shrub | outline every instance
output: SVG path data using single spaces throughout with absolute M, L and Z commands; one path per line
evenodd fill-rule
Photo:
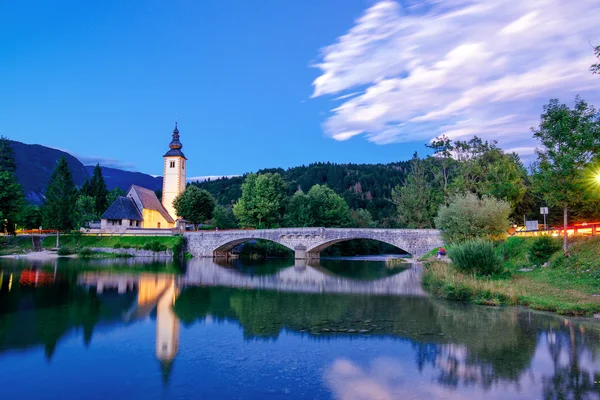
M 84 248 L 79 251 L 78 256 L 82 258 L 91 258 L 94 253 L 91 249 L 87 248 Z
M 144 250 L 148 250 L 156 252 L 164 251 L 167 249 L 166 246 L 155 240 L 145 243 L 144 247 L 143 248 Z
M 61 246 L 58 250 L 57 253 L 59 256 L 65 256 L 73 254 L 73 252 L 70 248 Z
M 561 243 L 556 239 L 551 236 L 542 236 L 535 239 L 528 251 L 529 260 L 532 264 L 537 265 L 541 265 L 549 261 L 553 254 L 561 249 L 562 247 Z
M 435 220 L 436 227 L 441 230 L 442 238 L 445 243 L 453 243 L 476 238 L 485 238 L 493 240 L 503 239 L 507 235 L 507 230 L 510 225 L 508 218 L 511 210 L 510 205 L 505 201 L 490 197 L 485 196 L 480 199 L 474 194 L 468 193 L 464 195 L 457 195 L 453 198 L 448 206 L 441 207 Z
M 122 246 L 120 242 L 116 242 L 113 246 L 114 249 L 118 249 L 122 247 Z
M 503 268 L 503 264 L 502 257 L 497 254 L 491 241 L 484 239 L 473 239 L 452 245 L 448 250 L 448 256 L 452 261 L 455 268 L 462 272 L 483 275 L 491 275 L 500 273 Z

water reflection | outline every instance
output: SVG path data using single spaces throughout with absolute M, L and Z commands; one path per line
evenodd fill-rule
M 162 384 L 171 386 L 171 397 L 187 397 L 209 392 L 212 384 L 216 389 L 211 398 L 264 398 L 267 392 L 274 398 L 323 398 L 351 399 L 458 398 L 595 399 L 600 396 L 600 325 L 591 320 L 575 320 L 513 308 L 479 307 L 443 302 L 424 296 L 418 283 L 420 267 L 394 268 L 382 264 L 346 264 L 355 275 L 343 271 L 343 262 L 272 265 L 259 272 L 260 265 L 225 264 L 196 259 L 179 274 L 121 272 L 128 264 L 110 264 L 111 270 L 95 270 L 88 265 L 52 264 L 20 269 L 3 262 L 0 277 L 0 370 L 9 353 L 43 346 L 46 360 L 51 361 L 69 337 L 82 335 L 85 348 L 94 347 L 92 337 L 101 346 L 106 337 L 113 337 L 119 329 L 136 330 L 138 337 L 111 350 L 142 370 L 145 366 L 130 346 L 139 345 L 159 361 Z M 36 360 L 21 352 L 11 365 L 22 359 L 34 366 Z M 65 344 L 65 355 L 77 356 L 77 351 Z M 141 398 L 158 397 L 149 387 Z M 232 326 L 241 328 L 243 340 L 238 342 L 239 331 L 230 332 Z M 195 376 L 213 376 L 201 385 Z M 152 326 L 152 338 L 143 333 Z M 267 375 L 270 387 L 261 384 Z M 177 361 L 185 367 L 172 368 Z M 43 398 L 39 392 L 30 398 Z M 140 385 L 146 375 L 138 376 Z M 248 380 L 245 387 L 241 375 Z M 77 371 L 80 377 L 87 371 Z

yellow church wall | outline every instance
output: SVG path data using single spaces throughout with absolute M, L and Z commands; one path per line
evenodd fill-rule
M 142 211 L 142 215 L 143 219 L 142 228 L 174 228 L 174 223 L 170 223 L 161 215 L 159 211 L 146 209 L 144 208 Z

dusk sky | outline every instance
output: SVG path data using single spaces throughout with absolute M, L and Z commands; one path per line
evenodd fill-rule
M 289 167 L 319 161 L 370 163 L 406 160 L 416 151 L 425 153 L 424 143 L 441 134 L 465 140 L 475 134 L 498 141 L 502 147 L 530 158 L 535 146 L 529 129 L 537 124 L 543 107 L 551 97 L 572 104 L 576 94 L 600 107 L 600 77 L 588 71 L 595 61 L 592 46 L 600 44 L 600 0 L 439 0 L 424 1 L 324 0 L 288 1 L 277 0 L 129 1 L 37 1 L 19 0 L 0 3 L 0 134 L 25 143 L 38 143 L 68 151 L 87 164 L 95 163 L 153 174 L 162 173 L 162 156 L 166 151 L 177 119 L 190 176 L 238 174 L 268 167 Z

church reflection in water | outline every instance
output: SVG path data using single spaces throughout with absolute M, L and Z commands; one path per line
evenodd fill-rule
M 119 274 L 95 272 L 93 273 L 84 273 L 78 282 L 89 288 L 95 287 L 98 295 L 108 290 L 116 290 L 120 294 L 124 295 L 128 293 L 137 291 L 137 298 L 131 306 L 122 316 L 124 322 L 128 323 L 147 318 L 156 310 L 156 357 L 160 361 L 163 377 L 167 380 L 178 351 L 180 331 L 180 321 L 172 309 L 179 292 L 175 275 L 142 273 L 138 275 Z

